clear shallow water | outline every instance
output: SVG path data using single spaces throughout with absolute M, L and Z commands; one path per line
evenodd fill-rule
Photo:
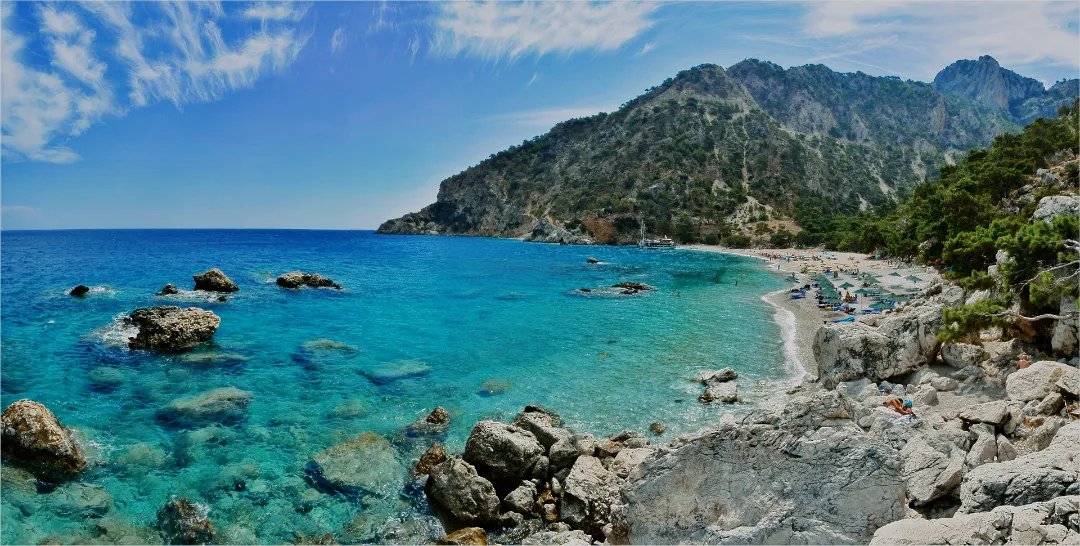
M 644 432 L 654 420 L 668 425 L 661 442 L 716 421 L 728 407 L 699 405 L 700 386 L 688 381 L 698 370 L 728 366 L 740 371 L 740 388 L 749 399 L 788 373 L 781 333 L 761 295 L 787 286 L 752 259 L 689 251 L 645 251 L 634 248 L 554 246 L 495 239 L 377 236 L 369 232 L 188 230 L 8 232 L 2 234 L 2 374 L 0 389 L 3 407 L 22 397 L 41 401 L 92 445 L 93 466 L 79 478 L 81 497 L 71 484 L 50 493 L 32 493 L 4 483 L 2 542 L 35 544 L 49 537 L 65 542 L 140 537 L 138 529 L 155 525 L 157 510 L 172 496 L 184 496 L 209 507 L 220 541 L 280 543 L 331 532 L 338 541 L 415 539 L 439 531 L 416 491 L 364 502 L 323 493 L 308 482 L 304 469 L 315 453 L 369 430 L 391 439 L 438 404 L 448 409 L 454 421 L 446 439 L 448 450 L 460 452 L 473 422 L 485 418 L 507 420 L 528 403 L 540 403 L 560 413 L 572 428 L 600 435 L 631 428 Z M 115 318 L 136 308 L 162 304 L 205 307 L 223 318 L 213 342 L 192 353 L 232 355 L 212 362 L 129 350 Z M 173 400 L 229 385 L 255 395 L 241 424 L 184 428 L 158 419 L 159 410 Z M 167 282 L 189 291 L 192 274 L 218 266 L 242 288 L 222 304 L 201 293 L 154 297 Z M 284 291 L 272 283 L 277 274 L 296 269 L 323 273 L 347 289 Z M 573 289 L 603 287 L 625 280 L 647 282 L 659 290 L 635 296 L 580 295 Z M 406 465 L 424 446 L 400 442 L 399 456 Z M 96 288 L 82 300 L 65 294 L 77 283 Z M 501 395 L 480 392 L 487 380 L 505 382 Z M 111 508 L 85 509 L 88 495 Z M 406 520 L 407 531 L 381 525 Z M 589 255 L 604 263 L 586 265 Z

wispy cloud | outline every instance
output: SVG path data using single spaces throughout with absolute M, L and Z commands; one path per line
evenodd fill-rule
M 449 2 L 441 4 L 435 18 L 435 29 L 431 49 L 434 54 L 444 56 L 471 55 L 494 61 L 513 60 L 524 55 L 542 56 L 551 53 L 569 53 L 582 50 L 608 51 L 618 49 L 653 25 L 650 15 L 660 6 L 655 3 L 605 2 L 548 2 L 530 1 L 518 3 L 490 2 Z
M 584 107 L 574 107 L 528 110 L 499 115 L 489 119 L 497 121 L 510 122 L 524 127 L 539 128 L 549 128 L 560 122 L 575 118 L 587 117 L 603 112 L 613 112 L 618 107 L 604 106 L 586 106 Z
M 856 2 L 840 1 L 812 3 L 804 22 L 804 34 L 819 46 L 819 54 L 807 62 L 816 62 L 826 59 L 843 59 L 860 64 L 877 63 L 880 49 L 889 48 L 889 55 L 910 66 L 906 72 L 922 79 L 931 79 L 936 71 L 957 59 L 974 58 L 988 53 L 1006 65 L 1044 63 L 1080 68 L 1080 43 L 1075 25 L 1080 13 L 1080 5 L 1068 2 Z
M 5 214 L 11 214 L 26 215 L 37 214 L 41 212 L 41 208 L 26 206 L 2 206 L 0 209 L 0 213 Z
M 418 52 L 420 48 L 420 39 L 419 35 L 414 34 L 413 38 L 409 40 L 410 60 L 410 65 L 412 65 Z
M 646 42 L 635 56 L 642 56 L 647 54 L 655 48 L 654 42 Z
M 347 40 L 344 27 L 339 27 L 334 32 L 330 41 L 330 50 L 332 54 L 337 54 L 344 50 Z
M 528 87 L 532 85 L 534 83 L 539 79 L 539 75 L 538 73 L 534 73 L 534 74 L 531 78 L 526 84 L 525 86 Z
M 161 101 L 169 101 L 179 107 L 186 103 L 218 100 L 233 91 L 250 87 L 263 75 L 281 71 L 294 62 L 310 35 L 302 32 L 298 22 L 310 5 L 261 3 L 236 10 L 240 20 L 258 20 L 254 28 L 243 28 L 226 36 L 220 28 L 230 17 L 223 5 L 215 3 L 158 2 L 139 5 L 138 18 L 131 4 L 115 2 L 87 2 L 80 4 L 49 4 L 26 10 L 38 20 L 27 26 L 25 17 L 14 17 L 15 3 L 0 3 L 2 27 L 2 65 L 0 69 L 0 110 L 2 114 L 2 152 L 5 159 L 67 163 L 79 160 L 79 155 L 69 147 L 68 138 L 79 135 L 105 117 Z M 28 34 L 40 30 L 43 48 L 30 50 Z

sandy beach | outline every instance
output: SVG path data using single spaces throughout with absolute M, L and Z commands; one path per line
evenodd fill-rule
M 910 290 L 921 289 L 941 277 L 933 268 L 889 260 L 878 260 L 861 253 L 835 252 L 818 249 L 735 249 L 703 245 L 685 245 L 678 248 L 708 252 L 724 253 L 760 259 L 764 267 L 791 280 L 792 287 L 801 287 L 812 282 L 809 273 L 826 269 L 838 269 L 851 272 L 869 272 L 883 279 L 894 279 L 895 286 Z M 762 299 L 777 309 L 777 321 L 788 347 L 788 360 L 793 362 L 792 371 L 795 378 L 801 375 L 799 368 L 809 377 L 817 377 L 816 361 L 813 352 L 813 342 L 819 327 L 831 321 L 847 317 L 843 313 L 820 309 L 810 290 L 803 299 L 791 299 L 789 292 L 785 290 L 767 294 Z M 903 280 L 910 275 L 918 276 L 919 281 Z M 857 314 L 855 320 L 861 320 L 862 316 Z

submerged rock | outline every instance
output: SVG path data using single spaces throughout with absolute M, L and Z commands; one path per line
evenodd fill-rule
M 316 288 L 326 288 L 341 289 L 342 287 L 332 280 L 316 273 L 310 273 L 295 271 L 280 275 L 276 280 L 277 285 L 285 288 L 296 289 L 306 286 Z
M 155 295 L 160 296 L 174 295 L 179 293 L 179 289 L 171 283 L 166 285 Z
M 0 417 L 0 448 L 4 457 L 22 466 L 42 479 L 57 481 L 69 478 L 83 470 L 86 465 L 86 460 L 79 445 L 75 442 L 70 431 L 62 426 L 54 414 L 42 404 L 28 399 L 22 399 L 10 404 Z
M 79 285 L 70 290 L 69 295 L 79 297 L 83 296 L 89 292 L 90 288 L 84 285 Z
M 234 292 L 239 290 L 239 287 L 220 270 L 215 267 L 201 274 L 193 275 L 195 283 L 195 290 L 211 291 L 218 292 Z
M 129 340 L 128 345 L 134 349 L 152 349 L 170 351 L 180 351 L 192 349 L 200 343 L 211 340 L 220 323 L 220 318 L 213 312 L 193 307 L 184 309 L 174 306 L 158 306 L 150 308 L 135 309 L 126 320 L 139 328 L 137 335 Z
M 363 495 L 388 496 L 404 474 L 404 467 L 399 460 L 391 444 L 380 435 L 369 432 L 356 436 L 323 451 L 314 456 L 308 467 L 308 473 L 316 484 L 326 489 L 350 495 Z
M 510 390 L 512 385 L 508 381 L 497 379 L 487 379 L 480 386 L 479 393 L 485 396 L 492 396 L 504 394 Z
M 409 378 L 417 377 L 425 375 L 431 371 L 431 367 L 423 362 L 418 360 L 400 360 L 398 361 L 390 362 L 377 365 L 369 369 L 364 372 L 370 381 L 378 385 L 382 385 Z
M 465 524 L 484 524 L 498 521 L 500 500 L 491 482 L 478 475 L 475 467 L 457 457 L 451 457 L 430 470 L 428 479 L 425 485 L 425 491 L 432 504 Z
M 445 408 L 438 406 L 426 416 L 410 424 L 406 429 L 406 435 L 415 437 L 420 436 L 441 436 L 445 434 L 450 425 L 450 418 Z
M 625 281 L 610 286 L 613 288 L 620 288 L 635 291 L 646 291 L 655 290 L 655 287 L 652 286 L 645 283 L 630 281 Z
M 198 424 L 215 423 L 230 424 L 243 420 L 246 416 L 246 410 L 253 397 L 251 392 L 241 390 L 234 387 L 219 388 L 197 395 L 174 400 L 159 413 L 160 417 L 165 420 L 187 424 Z
M 208 508 L 204 506 L 195 504 L 184 498 L 168 502 L 158 513 L 158 525 L 167 544 L 209 544 L 215 536 L 215 528 L 208 518 Z

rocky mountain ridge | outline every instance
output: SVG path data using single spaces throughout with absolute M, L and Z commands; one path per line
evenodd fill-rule
M 996 134 L 1018 130 L 1026 116 L 1046 114 L 1076 97 L 1077 81 L 1062 82 L 1047 91 L 1037 82 L 1000 68 L 992 58 L 956 63 L 940 73 L 934 85 L 891 77 L 839 73 L 819 64 L 784 69 L 770 62 L 747 60 L 725 68 L 704 64 L 682 72 L 614 111 L 559 123 L 546 134 L 507 149 L 442 182 L 436 202 L 418 212 L 385 222 L 377 232 L 389 234 L 431 234 L 524 237 L 543 220 L 541 242 L 629 243 L 637 240 L 642 222 L 650 234 L 670 234 L 682 240 L 721 239 L 759 223 L 794 218 L 801 206 L 823 203 L 841 215 L 892 202 L 900 193 L 970 150 L 988 144 Z

